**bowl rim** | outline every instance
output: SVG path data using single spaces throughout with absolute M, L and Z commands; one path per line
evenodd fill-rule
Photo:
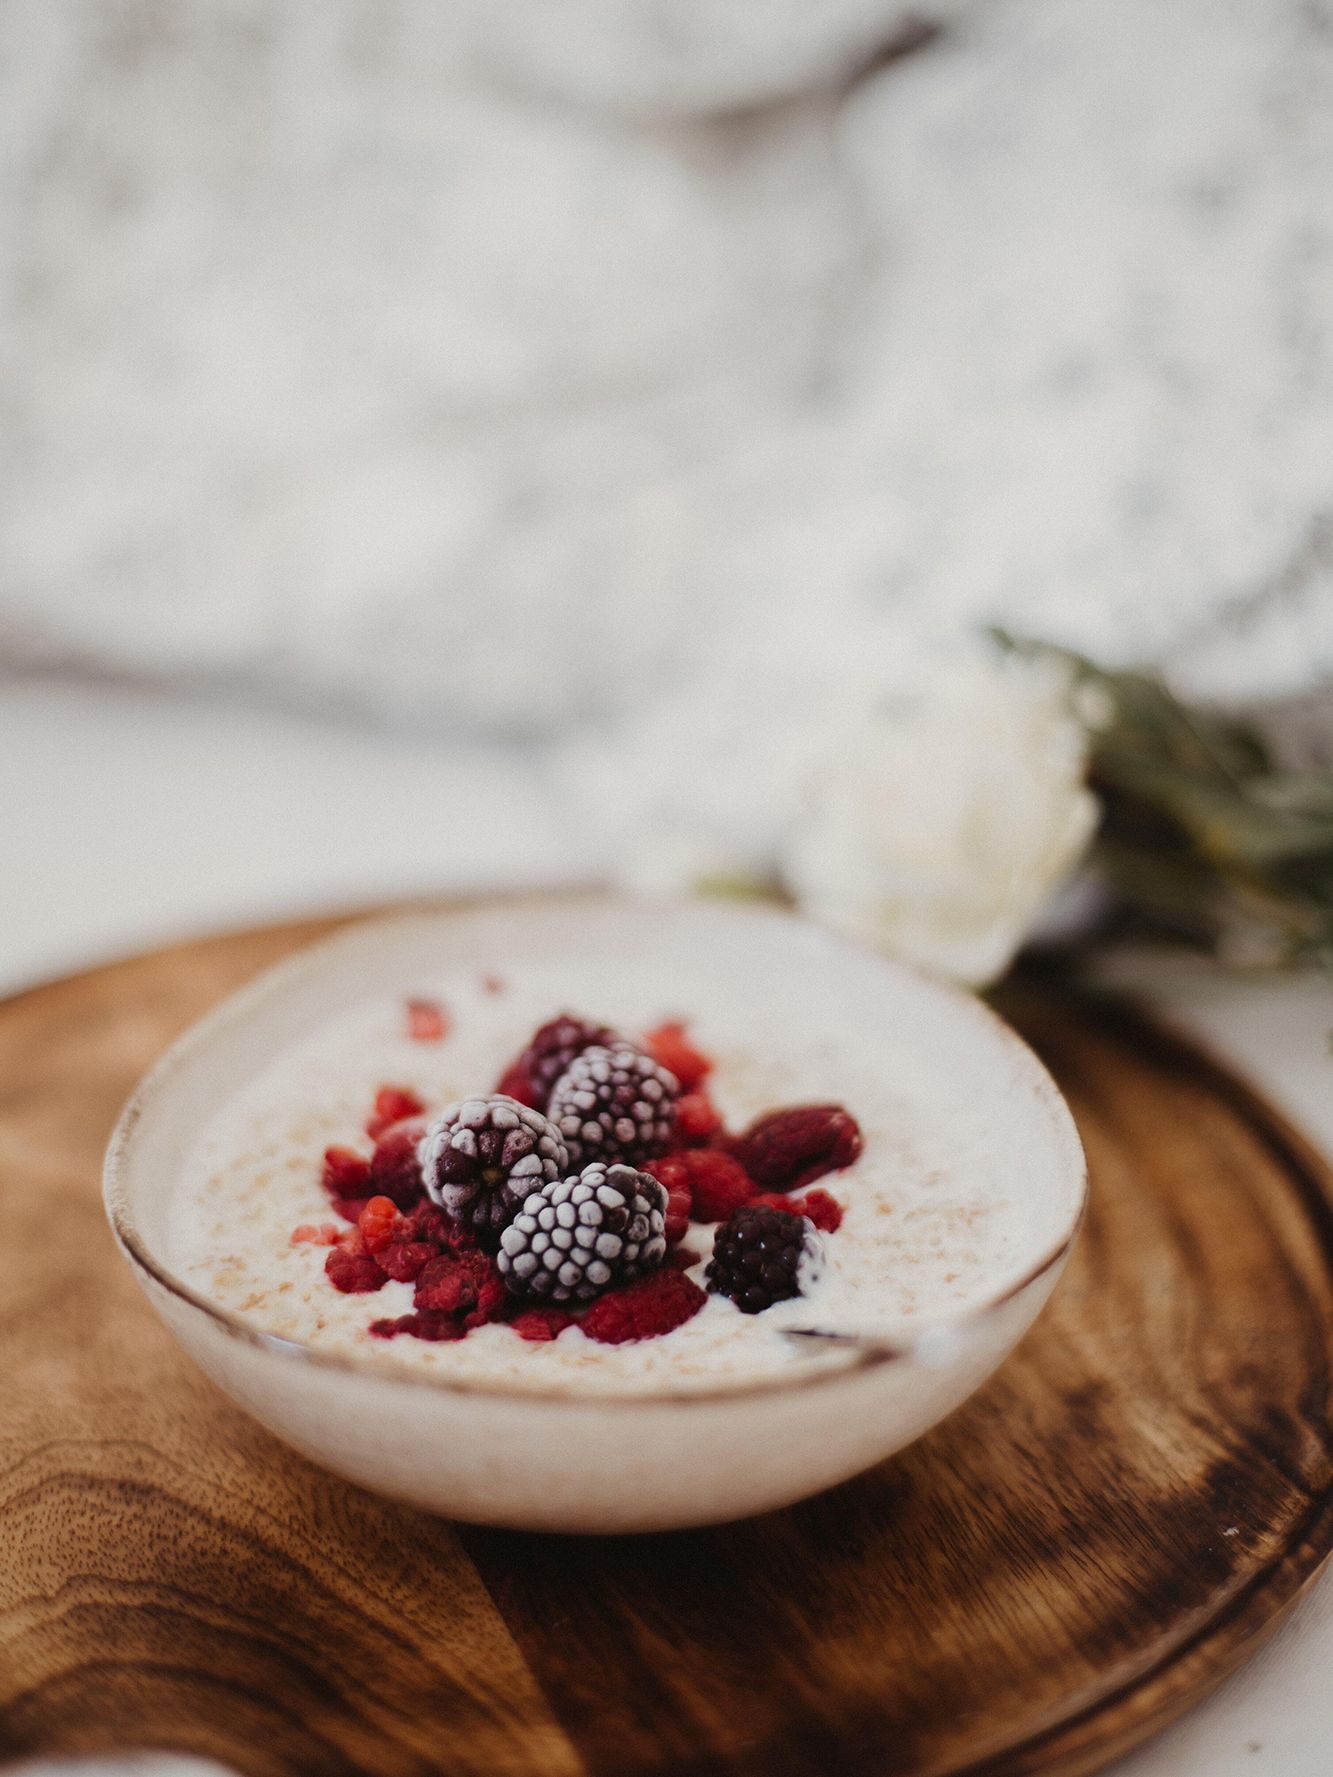
M 919 1357 L 948 1336 L 969 1332 L 1017 1299 L 1064 1263 L 1078 1236 L 1088 1203 L 1089 1173 L 1083 1141 L 1062 1093 L 1035 1050 L 993 1009 L 971 991 L 838 934 L 822 932 L 829 941 L 905 975 L 946 998 L 1020 1054 L 1057 1135 L 1062 1128 L 1077 1172 L 1076 1194 L 1065 1231 L 1018 1279 L 957 1315 L 933 1321 L 907 1337 L 850 1339 L 843 1345 L 849 1360 L 841 1364 L 804 1364 L 793 1373 L 775 1372 L 704 1386 L 632 1391 L 624 1388 L 562 1390 L 504 1378 L 487 1379 L 422 1372 L 380 1354 L 362 1356 L 328 1350 L 261 1328 L 191 1287 L 153 1253 L 134 1222 L 126 1187 L 138 1126 L 151 1103 L 169 1089 L 177 1072 L 219 1031 L 286 987 L 321 971 L 331 953 L 360 944 L 368 933 L 393 925 L 529 906 L 660 910 L 699 904 L 604 891 L 554 889 L 471 895 L 414 903 L 360 916 L 271 965 L 228 994 L 184 1030 L 141 1078 L 120 1111 L 106 1150 L 103 1171 L 103 1205 L 120 1250 L 146 1278 L 240 1343 L 309 1365 L 438 1393 L 577 1408 L 591 1405 L 636 1408 L 729 1401 L 829 1384 L 869 1370 Z M 773 905 L 731 904 L 732 915 L 809 925 L 792 911 Z

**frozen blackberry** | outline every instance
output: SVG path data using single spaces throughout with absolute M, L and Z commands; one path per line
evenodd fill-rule
M 612 1287 L 628 1283 L 659 1266 L 666 1252 L 665 1224 L 666 1190 L 656 1179 L 627 1165 L 591 1162 L 580 1173 L 531 1192 L 501 1235 L 496 1265 L 513 1295 L 544 1302 L 585 1302 Z
M 431 1122 L 417 1149 L 423 1181 L 430 1198 L 454 1220 L 470 1230 L 484 1247 L 493 1248 L 501 1232 L 526 1197 L 537 1188 L 560 1177 L 568 1167 L 567 1149 L 557 1129 L 543 1114 L 504 1095 L 469 1097 L 450 1106 Z
M 678 1088 L 676 1077 L 646 1055 L 626 1043 L 584 1049 L 559 1079 L 551 1095 L 547 1112 L 566 1143 L 573 1167 L 595 1159 L 636 1164 L 664 1151 L 672 1132 Z
M 776 1302 L 802 1294 L 802 1266 L 818 1252 L 818 1238 L 810 1221 L 802 1216 L 759 1205 L 745 1205 L 736 1209 L 718 1233 L 705 1277 L 710 1291 L 729 1297 L 744 1314 L 760 1313 Z
M 540 1027 L 515 1065 L 529 1083 L 532 1102 L 541 1110 L 545 1110 L 556 1083 L 578 1056 L 592 1046 L 614 1046 L 624 1041 L 613 1030 L 564 1013 Z

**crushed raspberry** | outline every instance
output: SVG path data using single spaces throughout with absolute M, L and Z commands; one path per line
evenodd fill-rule
M 365 1256 L 366 1248 L 358 1226 L 354 1226 L 340 1232 L 334 1244 L 341 1251 L 352 1256 Z
M 688 1041 L 684 1022 L 668 1020 L 647 1034 L 644 1040 L 644 1046 L 653 1059 L 675 1076 L 683 1094 L 688 1095 L 698 1087 L 712 1070 L 712 1059 Z
M 435 1258 L 437 1249 L 432 1245 L 422 1242 L 394 1241 L 374 1255 L 384 1276 L 394 1282 L 415 1283 L 424 1267 Z
M 688 1170 L 682 1156 L 664 1156 L 646 1163 L 644 1168 L 657 1178 L 667 1191 L 667 1203 L 665 1215 L 665 1232 L 668 1246 L 672 1246 L 683 1238 L 688 1229 L 693 1209 L 693 1193 Z
M 341 1231 L 333 1224 L 303 1224 L 293 1229 L 290 1238 L 292 1244 L 301 1244 L 306 1243 L 321 1246 L 333 1246 L 337 1241 Z
M 369 1162 L 353 1149 L 343 1146 L 331 1146 L 325 1150 L 323 1159 L 322 1182 L 329 1195 L 337 1200 L 368 1196 L 366 1188 L 369 1180 Z
M 391 1339 L 402 1334 L 410 1335 L 429 1342 L 455 1341 L 464 1338 L 468 1329 L 451 1315 L 426 1311 L 416 1311 L 391 1319 L 380 1319 L 371 1323 L 368 1330 L 373 1337 Z
M 703 1145 L 722 1128 L 722 1116 L 707 1093 L 701 1090 L 683 1095 L 677 1102 L 673 1141 L 679 1146 Z
M 576 1316 L 561 1309 L 553 1308 L 531 1308 L 517 1315 L 510 1323 L 514 1331 L 523 1339 L 530 1342 L 552 1342 L 570 1325 L 576 1324 Z
M 540 1108 L 540 1091 L 531 1079 L 520 1061 L 515 1061 L 506 1070 L 497 1083 L 495 1091 L 513 1098 L 524 1105 L 534 1109 Z
M 726 1155 L 709 1149 L 689 1150 L 684 1157 L 688 1169 L 693 1195 L 693 1218 L 698 1221 L 715 1222 L 727 1219 L 736 1207 L 750 1199 L 755 1193 L 755 1186 L 743 1167 Z
M 497 1318 L 504 1303 L 504 1285 L 491 1259 L 478 1250 L 436 1256 L 423 1268 L 416 1281 L 413 1304 L 416 1308 L 457 1316 L 467 1330 Z
M 367 1252 L 378 1253 L 390 1244 L 399 1215 L 397 1205 L 388 1196 L 374 1196 L 368 1200 L 359 1217 L 357 1225 Z
M 691 1214 L 693 1220 L 701 1222 L 725 1221 L 735 1209 L 755 1196 L 756 1186 L 736 1160 L 718 1150 L 697 1147 L 643 1163 L 646 1169 L 660 1180 L 670 1193 L 682 1183 L 689 1187 L 692 1199 Z
M 405 1119 L 419 1115 L 425 1108 L 422 1100 L 410 1089 L 393 1086 L 384 1086 L 376 1094 L 373 1111 L 365 1126 L 366 1134 L 375 1141 L 393 1125 Z
M 370 1293 L 381 1288 L 385 1280 L 384 1275 L 374 1258 L 366 1254 L 359 1255 L 335 1246 L 328 1254 L 325 1264 L 325 1272 L 333 1286 L 343 1293 Z
M 434 1203 L 424 1200 L 403 1217 L 402 1238 L 405 1242 L 425 1242 L 438 1251 L 475 1247 L 475 1242 L 468 1231 L 452 1221 Z
M 505 992 L 507 988 L 507 984 L 504 978 L 495 973 L 486 972 L 480 978 L 483 991 L 490 995 L 499 995 Z
M 426 1127 L 424 1119 L 413 1116 L 391 1125 L 378 1138 L 369 1166 L 370 1182 L 376 1192 L 390 1198 L 401 1210 L 411 1210 L 421 1201 L 424 1190 L 418 1158 L 418 1146 Z
M 669 1246 L 673 1246 L 683 1239 L 689 1228 L 693 1209 L 693 1192 L 687 1180 L 667 1186 L 667 1202 L 665 1218 L 665 1235 Z
M 784 1193 L 760 1194 L 753 1202 L 795 1215 L 805 1215 L 821 1232 L 834 1233 L 841 1225 L 845 1213 L 842 1206 L 830 1193 L 816 1186 L 797 1198 Z
M 444 1007 L 437 1001 L 425 998 L 409 998 L 406 1002 L 407 1025 L 409 1037 L 415 1041 L 426 1043 L 438 1042 L 448 1034 L 449 1022 Z
M 419 1307 L 449 1313 L 457 1311 L 467 1297 L 471 1306 L 477 1297 L 477 1287 L 467 1274 L 459 1261 L 450 1255 L 440 1255 L 433 1258 L 418 1277 L 413 1302 Z
M 768 1113 L 754 1122 L 746 1132 L 728 1143 L 730 1152 L 764 1191 L 786 1191 L 798 1190 L 827 1173 L 849 1167 L 862 1151 L 862 1137 L 856 1121 L 841 1106 L 829 1104 L 793 1107 Z
M 618 1290 L 609 1291 L 593 1302 L 581 1321 L 583 1333 L 601 1343 L 615 1344 L 664 1335 L 686 1322 L 702 1308 L 707 1300 L 705 1292 L 681 1271 L 665 1267 Z
M 360 1197 L 358 1198 L 335 1198 L 332 1203 L 332 1207 L 335 1213 L 350 1223 L 357 1223 L 370 1197 Z

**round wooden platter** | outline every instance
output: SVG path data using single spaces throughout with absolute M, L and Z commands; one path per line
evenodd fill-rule
M 154 1746 L 206 1753 L 245 1773 L 450 1773 L 452 1777 L 795 1777 L 1089 1773 L 1176 1715 L 1246 1656 L 1320 1566 L 1333 1534 L 1329 1413 L 1333 1310 L 1333 1182 L 1322 1165 L 1252 1093 L 1210 1062 L 1125 1009 L 1026 983 L 1004 1005 L 1052 1068 L 1073 1104 L 1092 1162 L 1091 1210 L 1072 1267 L 1039 1325 L 994 1381 L 930 1437 L 867 1476 L 789 1511 L 711 1532 L 590 1541 L 465 1529 L 382 1501 L 315 1470 L 234 1410 L 171 1344 L 115 1253 L 98 1197 L 101 1152 L 121 1099 L 167 1041 L 226 990 L 326 927 L 308 924 L 193 943 L 46 986 L 0 1005 L 0 1350 L 0 1756 Z

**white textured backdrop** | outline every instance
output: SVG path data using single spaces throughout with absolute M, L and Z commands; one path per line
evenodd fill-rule
M 257 0 L 13 0 L 1 9 L 0 652 L 13 665 L 107 669 L 250 687 L 450 733 L 544 737 L 629 722 L 628 757 L 687 705 L 710 732 L 747 731 L 797 695 L 900 677 L 919 638 L 994 615 L 1113 654 L 1149 654 L 1203 688 L 1287 689 L 1333 667 L 1333 14 L 1322 0 L 992 0 L 944 7 L 936 41 L 876 68 L 875 52 L 902 35 L 897 0 L 512 0 L 261 3 Z

